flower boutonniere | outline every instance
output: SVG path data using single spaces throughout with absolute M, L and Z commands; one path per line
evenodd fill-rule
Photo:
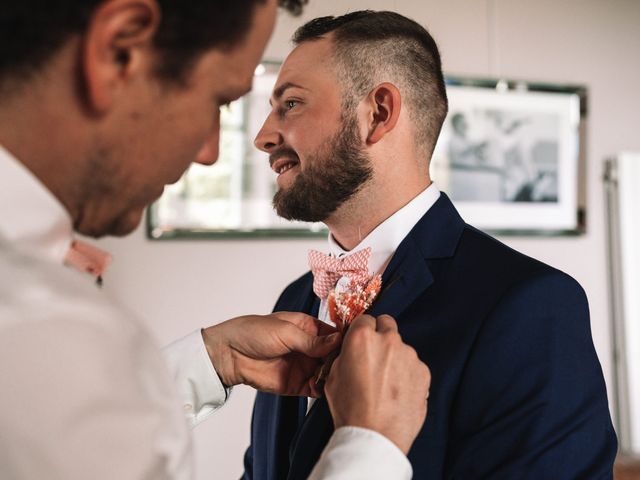
M 330 318 L 336 325 L 337 329 L 344 334 L 353 320 L 360 315 L 366 312 L 371 306 L 377 297 L 381 289 L 382 281 L 381 274 L 376 274 L 367 281 L 361 282 L 351 280 L 347 288 L 341 290 L 338 294 L 335 287 L 330 291 L 327 298 L 327 305 Z M 330 354 L 326 359 L 316 376 L 315 385 L 323 384 L 328 374 L 332 364 L 341 351 L 338 349 Z
M 380 291 L 382 282 L 381 275 L 377 274 L 372 277 L 366 282 L 359 282 L 351 280 L 347 288 L 337 293 L 335 288 L 331 290 L 327 298 L 327 305 L 330 318 L 336 325 L 339 331 L 344 332 L 353 320 L 358 316 L 366 312 L 372 305 Z

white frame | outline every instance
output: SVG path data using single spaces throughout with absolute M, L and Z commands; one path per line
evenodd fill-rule
M 548 114 L 556 116 L 559 127 L 555 139 L 558 145 L 558 202 L 522 202 L 457 200 L 454 196 L 453 201 L 465 220 L 478 228 L 489 231 L 503 233 L 551 234 L 578 233 L 584 228 L 579 221 L 578 188 L 581 136 L 580 129 L 585 92 L 581 87 L 562 87 L 529 85 L 523 82 L 458 80 L 447 86 L 449 102 L 449 113 L 432 159 L 431 176 L 440 189 L 447 192 L 451 173 L 450 160 L 446 150 L 453 132 L 450 123 L 452 114 L 477 109 L 498 110 L 508 112 L 517 111 L 533 114 Z

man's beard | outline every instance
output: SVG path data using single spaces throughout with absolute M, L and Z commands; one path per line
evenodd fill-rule
M 372 177 L 373 171 L 369 157 L 361 147 L 362 143 L 358 130 L 355 116 L 344 118 L 341 130 L 328 141 L 326 147 L 308 157 L 304 171 L 300 169 L 292 185 L 287 189 L 280 189 L 274 196 L 273 205 L 278 215 L 288 220 L 296 220 L 308 222 L 324 221 L 348 200 L 356 194 Z

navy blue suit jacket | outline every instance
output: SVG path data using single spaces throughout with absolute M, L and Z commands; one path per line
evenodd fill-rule
M 370 314 L 389 314 L 397 318 L 403 340 L 414 347 L 421 359 L 429 365 L 432 375 L 427 419 L 409 454 L 416 479 L 592 479 L 611 478 L 617 444 L 610 418 L 604 380 L 591 337 L 587 299 L 580 285 L 570 276 L 515 251 L 464 223 L 444 193 L 401 243 L 383 276 L 383 289 Z M 326 400 L 318 399 L 305 419 L 305 399 L 258 393 L 254 407 L 250 445 L 245 456 L 245 479 L 266 480 L 305 480 L 334 430 Z M 286 288 L 274 309 L 316 313 L 318 301 L 312 290 L 312 277 L 309 272 Z

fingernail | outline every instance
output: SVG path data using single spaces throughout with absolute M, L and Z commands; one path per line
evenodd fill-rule
M 334 342 L 339 338 L 340 334 L 339 332 L 334 332 L 326 337 L 326 341 L 329 343 L 333 343 Z

